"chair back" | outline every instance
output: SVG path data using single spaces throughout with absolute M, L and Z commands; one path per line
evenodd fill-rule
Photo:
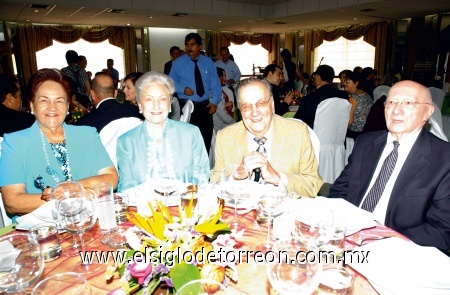
M 112 161 L 117 170 L 117 159 L 116 152 L 117 140 L 119 136 L 141 124 L 143 122 L 139 118 L 133 117 L 127 117 L 125 118 L 121 118 L 113 121 L 106 125 L 100 132 L 100 137 L 101 141 Z
M 307 125 L 310 139 L 314 150 L 315 157 L 319 165 L 321 144 L 319 139 L 315 132 Z M 295 118 L 288 118 L 286 119 L 301 121 L 299 122 L 303 122 L 302 120 Z
M 319 173 L 326 183 L 333 183 L 345 167 L 345 150 L 344 143 L 350 115 L 351 105 L 347 100 L 340 98 L 330 98 L 321 102 L 317 108 L 314 124 L 314 131 L 317 135 L 320 141 L 321 146 L 320 155 Z
M 441 89 L 434 87 L 430 87 L 428 88 L 431 94 L 432 99 L 435 103 L 439 111 L 442 109 L 443 102 L 445 97 L 445 92 Z
M 436 103 L 434 101 L 433 103 L 434 107 L 434 111 L 430 118 L 429 117 L 428 124 L 426 125 L 430 125 L 429 127 L 429 131 L 438 137 L 445 141 L 449 141 L 445 133 L 444 132 L 443 124 L 441 111 L 437 107 Z
M 190 100 L 188 100 L 185 105 L 184 105 L 182 109 L 182 113 L 180 117 L 180 121 L 185 122 L 190 122 L 190 118 L 192 113 L 194 109 L 194 105 L 192 101 Z
M 386 97 L 390 89 L 390 87 L 385 85 L 381 85 L 377 87 L 376 87 L 373 92 L 374 98 L 373 96 L 374 102 L 378 100 L 381 96 L 386 95 Z

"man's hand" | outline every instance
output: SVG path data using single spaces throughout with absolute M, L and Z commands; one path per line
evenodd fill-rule
M 255 151 L 247 154 L 243 157 L 241 164 L 245 165 L 250 171 L 252 171 L 257 168 L 260 168 L 262 177 L 265 182 L 273 184 L 278 185 L 280 178 L 279 174 L 271 165 L 264 154 Z
M 186 87 L 185 86 L 184 93 L 184 94 L 190 96 L 194 94 L 194 90 L 190 89 L 192 88 Z
M 210 107 L 209 114 L 212 114 L 210 115 L 214 114 L 216 112 L 217 106 L 211 103 L 210 102 L 207 106 L 209 109 Z
M 294 98 L 294 92 L 292 91 L 290 91 L 286 93 L 284 98 L 283 101 L 287 103 L 289 105 L 290 105 Z

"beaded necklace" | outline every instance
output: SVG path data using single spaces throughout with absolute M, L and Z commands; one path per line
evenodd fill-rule
M 62 125 L 64 137 L 63 143 L 53 143 L 55 144 L 50 143 L 55 157 L 60 165 L 61 170 L 65 177 L 61 177 L 61 175 L 50 166 L 49 158 L 47 153 L 44 135 L 41 129 L 40 130 L 42 144 L 43 150 L 45 157 L 47 166 L 46 167 L 46 173 L 52 176 L 56 183 L 60 182 L 62 180 L 72 180 L 72 176 L 67 145 L 64 125 Z

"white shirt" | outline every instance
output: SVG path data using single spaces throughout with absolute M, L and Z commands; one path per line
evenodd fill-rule
M 105 101 L 107 100 L 116 99 L 113 97 L 108 97 L 110 98 L 106 98 L 101 101 L 97 104 L 96 109 L 100 107 L 99 106 Z
M 398 156 L 396 164 L 393 171 L 377 204 L 373 212 L 374 219 L 382 224 L 384 224 L 387 209 L 393 188 L 400 172 L 404 164 L 406 159 L 410 152 L 420 132 L 420 130 L 415 133 L 409 134 L 404 136 L 401 141 L 399 141 L 400 144 L 398 148 Z M 368 193 L 372 187 L 380 171 L 384 161 L 386 157 L 390 154 L 394 147 L 393 142 L 396 140 L 391 133 L 388 133 L 386 146 L 385 147 L 380 158 L 367 190 L 359 206 L 360 208 L 366 198 Z

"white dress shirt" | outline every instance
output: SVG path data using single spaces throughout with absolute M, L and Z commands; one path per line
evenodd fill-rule
M 404 136 L 399 142 L 400 144 L 398 148 L 398 158 L 393 171 L 377 204 L 373 212 L 374 219 L 382 224 L 384 224 L 387 209 L 388 205 L 394 185 L 407 157 L 409 154 L 421 130 Z M 393 142 L 396 140 L 391 133 L 388 133 L 386 146 L 385 147 L 380 158 L 367 190 L 359 206 L 360 209 L 369 192 L 377 178 L 386 157 L 390 154 L 394 147 Z

